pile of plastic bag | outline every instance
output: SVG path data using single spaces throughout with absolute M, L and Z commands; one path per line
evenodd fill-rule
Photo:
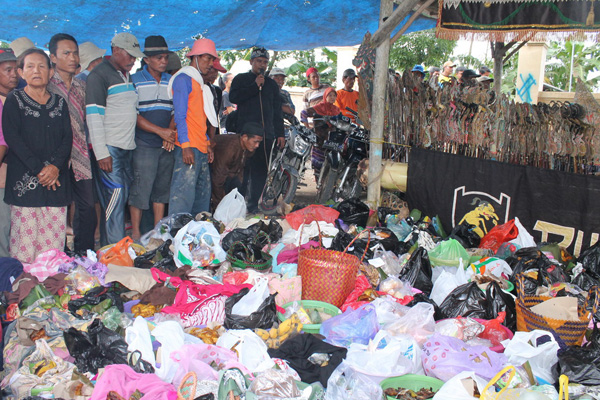
M 469 225 L 458 225 L 447 235 L 437 219 L 424 216 L 414 208 L 408 217 L 390 208 L 372 212 L 356 198 L 328 207 L 317 204 L 297 210 L 278 220 L 244 219 L 224 210 L 224 222 L 206 214 L 177 214 L 165 218 L 136 245 L 128 238 L 96 253 L 90 250 L 85 256 L 52 250 L 40 255 L 33 264 L 23 265 L 13 258 L 0 259 L 2 300 L 3 368 L 0 377 L 5 398 L 122 399 L 366 399 L 545 399 L 557 400 L 568 392 L 572 398 L 600 398 L 600 331 L 597 326 L 600 278 L 600 244 L 595 244 L 576 259 L 554 243 L 537 243 L 516 218 L 480 237 Z M 342 298 L 337 304 L 327 303 L 333 293 L 311 290 L 326 282 Z M 307 271 L 307 262 L 319 271 L 345 272 L 343 281 Z M 324 255 L 308 261 L 307 254 Z

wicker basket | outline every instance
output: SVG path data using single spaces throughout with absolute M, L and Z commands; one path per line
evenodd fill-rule
M 517 330 L 528 332 L 536 329 L 545 330 L 551 332 L 561 347 L 565 346 L 580 346 L 592 316 L 587 310 L 590 295 L 588 295 L 585 307 L 578 307 L 579 320 L 575 321 L 571 321 L 554 319 L 542 316 L 532 311 L 530 308 L 552 298 L 545 296 L 524 296 L 524 278 L 523 274 L 519 274 L 517 278 L 517 285 L 518 295 L 516 303 L 517 317 Z M 590 289 L 590 294 L 594 291 L 594 295 L 593 313 L 595 314 L 598 307 L 599 298 L 598 293 L 598 287 L 594 287 Z
M 354 288 L 357 276 L 358 270 L 362 260 L 354 255 L 346 253 L 348 249 L 360 235 L 357 235 L 348 245 L 343 252 L 321 248 L 312 248 L 299 251 L 298 268 L 298 275 L 302 276 L 302 300 L 315 300 L 331 304 L 340 307 Z M 365 251 L 370 247 L 368 241 Z

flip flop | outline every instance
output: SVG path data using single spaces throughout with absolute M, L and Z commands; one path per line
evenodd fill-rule
M 187 373 L 182 380 L 179 386 L 178 391 L 178 400 L 193 400 L 195 395 L 197 383 L 197 378 L 196 373 L 192 371 Z

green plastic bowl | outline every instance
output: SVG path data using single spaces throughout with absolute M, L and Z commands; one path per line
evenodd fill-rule
M 432 391 L 437 392 L 443 386 L 444 382 L 435 378 L 422 375 L 406 374 L 406 375 L 395 377 L 391 377 L 384 380 L 379 384 L 384 391 L 389 388 L 402 388 L 417 391 L 423 388 L 431 388 Z M 394 400 L 394 398 L 390 396 L 385 396 L 389 400 Z
M 328 303 L 312 300 L 301 300 L 300 302 L 303 308 L 308 310 L 317 308 L 322 309 L 326 313 L 332 316 L 338 315 L 342 313 L 340 309 L 337 307 Z M 318 334 L 320 330 L 321 324 L 307 324 L 303 325 L 302 332 L 309 333 Z M 281 322 L 285 321 L 284 315 L 278 311 L 278 317 Z M 294 302 L 290 302 L 283 305 L 283 308 L 287 310 L 287 308 L 291 306 Z

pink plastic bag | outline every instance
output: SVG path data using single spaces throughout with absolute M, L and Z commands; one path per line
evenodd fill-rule
M 237 355 L 233 351 L 218 346 L 202 343 L 185 345 L 178 350 L 171 353 L 170 357 L 174 361 L 178 363 L 179 367 L 173 378 L 173 384 L 178 385 L 186 374 L 192 371 L 196 373 L 198 380 L 219 380 L 219 370 L 223 369 L 238 368 L 245 374 L 252 374 L 249 370 L 239 362 Z M 211 367 L 212 362 L 218 369 Z
M 286 219 L 290 225 L 294 230 L 298 230 L 302 224 L 309 224 L 314 221 L 320 221 L 328 223 L 334 223 L 339 216 L 339 212 L 333 208 L 320 205 L 312 205 L 286 215 Z
M 435 332 L 425 343 L 423 347 L 423 366 L 427 375 L 432 376 L 441 380 L 447 381 L 458 373 L 465 371 L 474 371 L 480 376 L 488 380 L 494 377 L 503 367 L 507 363 L 507 358 L 503 354 L 497 353 L 484 346 L 468 346 L 461 340 L 457 338 L 444 336 Z
M 23 271 L 29 273 L 37 278 L 42 283 L 47 278 L 56 274 L 59 272 L 59 267 L 63 264 L 72 262 L 73 258 L 69 257 L 63 252 L 57 249 L 51 249 L 38 255 L 33 263 L 29 264 L 24 264 Z

